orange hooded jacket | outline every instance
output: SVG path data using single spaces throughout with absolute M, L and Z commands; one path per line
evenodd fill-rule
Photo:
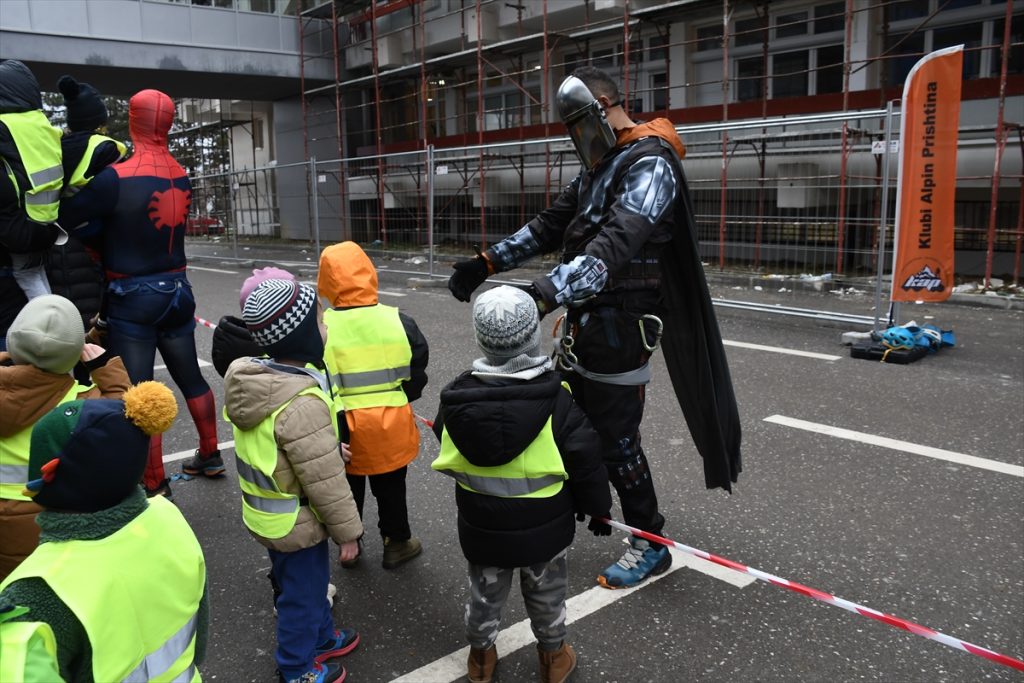
M 417 456 L 419 448 L 419 435 L 411 405 L 407 404 L 399 407 L 386 406 L 346 410 L 345 415 L 350 435 L 351 462 L 346 466 L 346 473 L 356 475 L 370 475 L 391 472 L 407 465 Z M 329 246 L 323 250 L 319 261 L 318 286 L 319 294 L 328 300 L 333 309 L 341 309 L 378 305 L 378 280 L 376 271 L 368 256 L 356 243 L 348 241 Z M 338 368 L 331 367 L 331 372 L 339 372 Z M 330 346 L 329 335 L 326 343 Z

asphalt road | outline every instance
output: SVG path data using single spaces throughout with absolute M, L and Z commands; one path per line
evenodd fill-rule
M 931 305 L 906 308 L 902 316 L 956 330 L 958 346 L 906 366 L 851 359 L 839 340 L 848 325 L 729 309 L 718 309 L 744 428 L 744 470 L 733 495 L 704 489 L 701 466 L 658 355 L 643 430 L 669 538 L 1017 658 L 1024 654 L 1024 313 L 979 307 Z M 622 536 L 596 539 L 581 524 L 570 552 L 570 640 L 580 656 L 575 681 L 940 681 L 1021 680 L 1020 672 L 752 578 L 677 556 L 674 571 L 632 592 L 595 588 L 595 575 L 623 552 Z M 453 484 L 428 468 L 439 447 L 424 427 L 421 454 L 409 469 L 409 506 L 413 531 L 424 542 L 423 556 L 396 571 L 383 571 L 374 499 L 367 499 L 365 556 L 356 570 L 333 569 L 336 622 L 360 630 L 363 644 L 344 660 L 352 682 L 459 680 L 466 580 L 456 533 Z M 204 680 L 273 682 L 275 638 L 266 552 L 245 532 L 230 448 L 224 450 L 229 476 L 221 480 L 175 480 L 173 497 L 203 543 L 208 569 L 213 619 Z M 476 357 L 468 306 L 453 299 L 444 288 L 408 288 L 408 272 L 423 266 L 379 260 L 383 301 L 414 316 L 431 345 L 430 384 L 414 409 L 432 419 L 440 389 Z M 198 316 L 213 321 L 237 310 L 237 291 L 249 271 L 213 255 L 209 244 L 195 243 L 189 276 L 198 298 Z M 499 681 L 537 681 L 537 659 L 517 591 L 513 591 L 499 643 Z M 715 285 L 713 296 L 870 314 L 870 296 L 737 290 Z M 163 440 L 167 457 L 192 452 L 198 440 L 186 411 Z M 307 261 L 313 254 L 290 255 L 252 246 L 247 258 Z M 827 426 L 896 441 L 880 445 L 829 435 Z M 210 360 L 211 330 L 196 328 L 199 358 Z M 223 384 L 211 366 L 203 368 L 220 406 Z M 233 439 L 229 423 L 219 424 L 221 442 Z

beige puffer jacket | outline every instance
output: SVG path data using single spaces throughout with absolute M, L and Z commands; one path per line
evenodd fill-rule
M 362 535 L 363 529 L 347 480 L 337 438 L 331 425 L 329 408 L 316 396 L 296 396 L 300 391 L 315 385 L 315 380 L 306 375 L 290 374 L 271 369 L 248 358 L 239 358 L 231 364 L 225 376 L 225 408 L 228 417 L 237 428 L 252 429 L 285 403 L 291 402 L 277 417 L 273 430 L 279 451 L 273 477 L 282 491 L 307 498 L 310 505 L 300 507 L 296 525 L 288 535 L 274 540 L 252 534 L 265 547 L 282 552 L 292 552 L 315 545 L 329 537 L 339 544 L 355 540 Z M 322 521 L 318 521 L 309 506 L 316 509 Z

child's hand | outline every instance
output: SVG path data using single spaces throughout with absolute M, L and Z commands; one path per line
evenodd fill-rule
M 353 540 L 340 545 L 339 562 L 343 562 L 355 559 L 359 554 L 359 548 L 358 541 Z
M 99 357 L 105 352 L 105 349 L 101 346 L 91 343 L 85 343 L 81 355 L 81 361 L 89 361 Z
M 342 442 L 340 445 L 342 458 L 345 463 L 349 463 L 351 460 L 352 454 L 348 443 Z

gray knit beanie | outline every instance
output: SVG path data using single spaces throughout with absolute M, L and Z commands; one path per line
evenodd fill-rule
M 246 298 L 242 312 L 242 317 L 254 341 L 271 357 L 296 360 L 317 364 L 323 361 L 324 343 L 317 323 L 316 306 L 317 296 L 314 287 L 291 280 L 269 279 L 259 283 Z
M 33 298 L 22 308 L 9 328 L 6 339 L 8 351 L 15 364 L 28 364 L 55 374 L 68 373 L 79 361 L 85 341 L 85 333 L 80 313 L 72 302 L 62 296 L 50 294 Z
M 538 311 L 534 300 L 523 290 L 509 286 L 498 286 L 479 295 L 473 304 L 473 317 L 476 341 L 489 363 L 495 366 L 501 366 L 511 359 L 524 354 L 531 357 L 540 356 L 540 335 Z

